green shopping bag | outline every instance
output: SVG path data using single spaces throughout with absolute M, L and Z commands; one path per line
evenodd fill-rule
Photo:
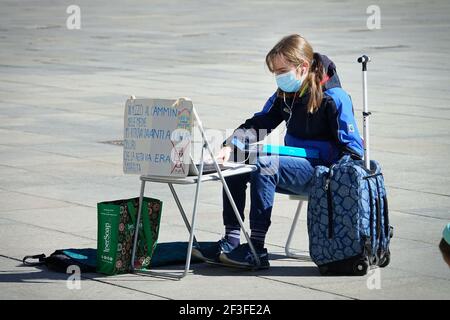
M 114 274 L 125 273 L 130 270 L 131 257 L 139 202 L 138 198 L 120 200 L 97 203 L 98 215 L 97 260 L 97 272 L 110 275 Z M 162 210 L 162 202 L 157 199 L 144 197 L 141 218 L 139 225 L 139 234 L 136 253 L 135 264 L 135 269 L 144 269 L 149 266 L 154 251 L 156 246 L 159 233 L 159 228 Z

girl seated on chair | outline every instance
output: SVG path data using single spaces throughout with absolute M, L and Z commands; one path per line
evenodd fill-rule
M 230 142 L 236 137 L 240 140 L 244 138 L 254 142 L 264 139 L 262 132 L 269 133 L 284 120 L 286 124 L 285 146 L 312 148 L 319 150 L 320 159 L 313 159 L 285 156 L 259 156 L 256 163 L 257 170 L 249 174 L 227 177 L 226 181 L 243 221 L 247 183 L 251 185 L 251 197 L 250 218 L 251 240 L 259 256 L 262 268 L 269 268 L 268 251 L 264 247 L 265 237 L 271 223 L 271 215 L 275 192 L 291 194 L 300 194 L 309 192 L 309 183 L 316 165 L 330 165 L 335 162 L 344 154 L 350 154 L 354 157 L 361 159 L 363 155 L 363 147 L 354 116 L 352 103 L 348 94 L 341 88 L 334 63 L 325 56 L 314 52 L 312 47 L 302 36 L 295 34 L 284 37 L 270 50 L 266 57 L 266 64 L 275 77 L 278 89 L 267 101 L 262 111 L 255 114 L 235 130 L 232 136 L 227 139 L 217 157 L 219 161 L 228 161 L 233 147 Z M 193 254 L 208 262 L 222 262 L 230 266 L 254 268 L 256 264 L 248 244 L 240 244 L 240 227 L 227 195 L 223 191 L 223 220 L 225 227 L 225 236 L 211 247 L 194 248 Z

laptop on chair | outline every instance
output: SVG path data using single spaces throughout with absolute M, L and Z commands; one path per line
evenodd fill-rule
M 190 162 L 189 167 L 188 176 L 198 176 L 200 168 L 200 163 L 193 160 L 192 156 L 190 156 Z M 207 174 L 216 173 L 217 171 L 215 166 L 213 162 L 205 161 L 204 160 L 203 169 L 203 174 Z M 218 163 L 220 170 L 223 171 L 227 169 L 229 169 L 230 168 L 222 163 Z

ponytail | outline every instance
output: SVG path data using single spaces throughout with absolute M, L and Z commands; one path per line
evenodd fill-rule
M 324 68 L 323 63 L 321 57 L 318 53 L 314 53 L 312 62 L 310 66 L 308 74 L 305 80 L 305 85 L 309 86 L 310 90 L 310 95 L 308 103 L 307 108 L 308 113 L 315 113 L 320 106 L 323 98 L 322 86 L 322 82 L 324 77 Z

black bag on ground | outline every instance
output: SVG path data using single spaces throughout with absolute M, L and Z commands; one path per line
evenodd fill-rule
M 50 270 L 58 272 L 66 273 L 69 266 L 75 265 L 79 267 L 81 272 L 85 272 L 88 273 L 96 271 L 96 249 L 86 248 L 84 249 L 69 249 L 57 250 L 48 257 L 44 254 L 42 254 L 31 256 L 25 256 L 23 259 L 23 264 L 27 266 L 37 266 L 44 265 Z

